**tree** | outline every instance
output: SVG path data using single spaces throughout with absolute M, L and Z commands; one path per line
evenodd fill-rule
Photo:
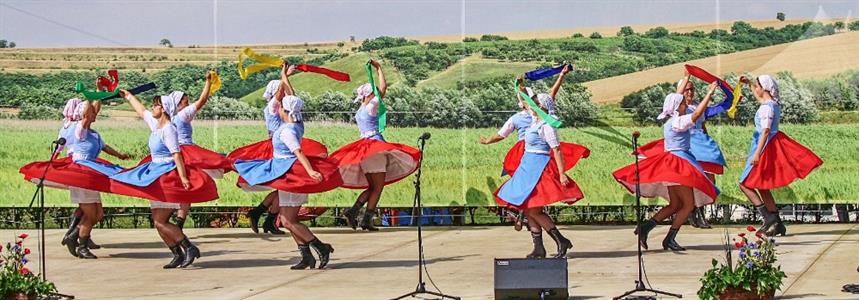
M 571 37 L 576 38 L 582 38 L 584 37 L 583 34 L 579 33 L 576 33 Z
M 645 33 L 645 36 L 649 38 L 660 38 L 665 37 L 669 35 L 669 31 L 664 27 L 659 26 L 661 27 L 652 28 Z
M 597 32 L 593 32 L 590 36 L 591 39 L 601 39 L 602 37 L 602 35 L 601 34 Z
M 495 35 L 487 34 L 485 35 L 483 35 L 480 37 L 480 41 L 499 41 L 508 40 L 508 38 L 504 36 L 499 35 Z
M 778 12 L 777 15 L 777 19 L 780 21 L 784 21 L 785 19 L 785 14 L 782 12 Z
M 14 42 L 9 42 L 8 48 L 14 48 L 16 47 L 16 43 Z
M 836 21 L 834 24 L 834 28 L 839 31 L 843 30 L 845 27 L 845 23 L 842 21 Z
M 853 21 L 855 22 L 851 22 L 848 26 L 848 29 L 851 31 L 859 31 L 859 21 Z
M 0 40 L 0 48 L 7 48 L 8 41 L 6 40 Z
M 634 35 L 635 33 L 633 29 L 629 26 L 623 26 L 617 34 L 617 36 L 621 37 L 626 36 Z
M 473 42 L 477 42 L 478 40 L 477 38 L 471 37 L 467 37 L 463 39 L 463 42 L 468 43 Z
M 173 47 L 173 46 L 170 40 L 166 39 L 167 38 L 162 38 L 159 43 L 159 45 L 164 46 L 171 48 Z
M 350 35 L 350 42 L 354 43 L 356 40 L 355 36 L 354 35 Z

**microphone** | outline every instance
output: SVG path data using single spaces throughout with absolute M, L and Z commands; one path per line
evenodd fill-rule
M 426 140 L 430 138 L 431 136 L 432 135 L 428 132 L 424 132 L 419 138 L 419 140 Z
M 66 139 L 61 137 L 60 138 L 52 142 L 52 144 L 56 144 L 57 145 L 62 146 L 66 144 Z
M 639 131 L 635 131 L 632 133 L 632 137 L 635 139 L 639 138 L 640 137 L 640 133 Z

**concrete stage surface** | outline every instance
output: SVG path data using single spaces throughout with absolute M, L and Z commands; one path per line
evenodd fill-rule
M 298 261 L 298 251 L 290 236 L 255 235 L 248 229 L 187 229 L 186 232 L 202 251 L 202 257 L 189 269 L 164 270 L 160 267 L 170 260 L 170 252 L 162 243 L 154 229 L 95 230 L 92 237 L 105 248 L 93 251 L 100 259 L 84 260 L 71 257 L 59 242 L 64 230 L 48 230 L 47 235 L 48 278 L 55 282 L 61 293 L 74 295 L 79 299 L 387 299 L 414 290 L 417 279 L 416 252 L 416 232 L 413 227 L 383 228 L 375 233 L 353 231 L 347 228 L 316 228 L 318 236 L 335 247 L 331 263 L 326 270 L 291 271 L 288 267 Z M 859 282 L 859 224 L 822 224 L 818 225 L 788 225 L 789 236 L 778 238 L 781 266 L 788 276 L 779 294 L 781 299 L 859 299 L 859 295 L 841 293 L 841 285 Z M 442 292 L 468 299 L 493 299 L 493 257 L 521 257 L 531 251 L 531 237 L 526 231 L 517 232 L 511 227 L 493 227 L 429 227 L 424 231 L 426 258 L 430 275 Z M 633 287 L 637 275 L 633 226 L 561 226 L 562 231 L 575 245 L 569 257 L 569 292 L 572 299 L 609 299 Z M 645 252 L 648 277 L 654 288 L 682 294 L 684 299 L 696 299 L 700 276 L 710 267 L 712 257 L 723 261 L 722 233 L 727 227 L 732 235 L 744 231 L 745 226 L 732 226 L 706 230 L 683 226 L 677 241 L 690 250 L 679 255 L 661 249 L 661 241 L 667 231 L 668 226 L 660 226 L 651 233 L 650 246 L 659 249 Z M 37 230 L 1 230 L 0 241 L 9 241 L 15 233 L 30 233 L 26 246 L 34 250 L 28 267 L 38 271 Z M 555 252 L 553 241 L 544 233 L 545 244 L 550 254 Z

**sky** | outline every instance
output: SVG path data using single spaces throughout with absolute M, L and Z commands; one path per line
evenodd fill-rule
M 788 18 L 814 18 L 822 13 L 830 17 L 850 17 L 859 10 L 859 1 L 810 1 L 802 0 L 752 1 L 702 0 L 680 1 L 667 0 L 655 1 L 605 0 L 597 1 L 487 1 L 465 0 L 336 1 L 182 0 L 165 1 L 129 0 L 90 1 L 0 0 L 0 39 L 14 41 L 18 47 L 34 48 L 49 47 L 67 47 L 156 46 L 162 38 L 167 38 L 175 45 L 207 45 L 230 44 L 237 45 L 342 41 L 354 36 L 360 40 L 384 35 L 395 36 L 459 35 L 602 26 L 619 26 L 636 24 L 730 22 L 734 20 L 773 20 L 778 12 L 784 12 Z

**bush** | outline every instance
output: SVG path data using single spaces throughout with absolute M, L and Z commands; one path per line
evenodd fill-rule
M 602 35 L 601 34 L 597 32 L 593 32 L 589 37 L 592 39 L 601 39 L 602 37 Z
M 508 38 L 504 36 L 498 35 L 497 35 L 485 34 L 487 35 L 483 35 L 480 37 L 480 41 L 501 41 L 508 40 Z
M 593 41 L 587 40 L 581 41 L 583 40 L 572 40 L 568 41 L 565 41 L 559 44 L 559 49 L 565 51 L 588 52 L 599 52 L 599 49 Z
M 18 114 L 18 119 L 31 120 L 55 120 L 61 118 L 61 114 L 59 110 L 46 105 L 38 104 L 27 104 L 29 105 L 22 106 Z
M 473 37 L 467 37 L 463 39 L 463 42 L 468 43 L 474 42 L 478 42 L 478 39 Z
M 669 35 L 669 31 L 665 28 L 660 26 L 660 27 L 653 28 L 649 30 L 645 33 L 645 36 L 649 38 L 661 38 L 665 37 Z
M 623 39 L 623 43 L 621 47 L 624 51 L 647 53 L 657 53 L 658 51 L 657 47 L 651 40 L 638 36 L 628 36 Z
M 849 23 L 848 28 L 851 31 L 859 31 L 859 21 L 856 21 Z
M 333 121 L 348 122 L 352 120 L 352 114 L 348 112 L 352 112 L 358 105 L 353 103 L 351 97 L 339 92 L 330 92 L 330 91 L 316 97 L 310 98 L 304 98 L 306 107 L 305 110 L 309 111 L 320 112 L 317 114 L 304 116 L 310 120 L 326 120 Z
M 263 115 L 261 109 L 253 107 L 248 103 L 232 98 L 221 96 L 213 96 L 208 101 L 204 110 L 198 111 L 197 118 L 204 119 L 239 119 L 243 120 L 252 119 L 261 119 Z
M 419 45 L 419 42 L 415 40 L 407 40 L 406 38 L 400 37 L 381 36 L 373 39 L 367 39 L 362 42 L 360 49 L 364 51 L 369 51 L 403 46 L 414 45 Z
M 819 116 L 817 108 L 814 104 L 813 98 L 811 92 L 795 79 L 790 72 L 779 72 L 776 76 L 780 89 L 780 97 L 779 101 L 781 106 L 782 113 L 781 120 L 790 123 L 809 123 L 818 120 Z
M 633 29 L 629 26 L 623 26 L 617 34 L 618 37 L 623 37 L 628 36 L 635 35 L 635 33 Z
M 571 37 L 576 38 L 583 38 L 584 36 L 584 35 L 580 33 L 576 33 Z M 858 20 L 857 22 L 859 22 Z

